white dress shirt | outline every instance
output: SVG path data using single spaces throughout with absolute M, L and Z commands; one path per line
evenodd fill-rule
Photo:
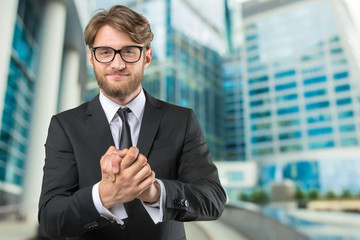
M 116 148 L 119 148 L 120 137 L 122 128 L 122 122 L 116 111 L 121 107 L 128 107 L 131 111 L 128 115 L 128 123 L 130 127 L 132 142 L 133 146 L 137 146 L 141 123 L 145 107 L 146 98 L 142 88 L 140 94 L 126 106 L 122 106 L 110 100 L 100 91 L 99 99 L 108 121 Z M 122 220 L 128 217 L 126 210 L 123 203 L 116 204 L 109 210 L 102 205 L 99 194 L 99 182 L 93 186 L 92 195 L 95 206 L 100 215 L 111 220 L 115 220 L 119 224 L 123 224 Z M 163 205 L 165 201 L 165 187 L 161 180 L 155 179 L 161 185 L 161 193 L 159 203 L 159 205 L 151 206 L 146 204 L 142 201 L 144 207 L 151 217 L 155 224 L 162 222 L 163 216 Z

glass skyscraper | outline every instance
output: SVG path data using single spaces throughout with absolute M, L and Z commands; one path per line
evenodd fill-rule
M 3 34 L 0 40 L 0 69 L 0 200 L 0 212 L 5 215 L 24 210 L 23 214 L 36 221 L 38 200 L 40 193 L 42 174 L 42 169 L 44 162 L 44 145 L 47 133 L 47 129 L 51 116 L 61 111 L 79 104 L 87 77 L 86 64 L 86 51 L 82 39 L 82 27 L 74 1 L 22 0 L 2 1 L 0 13 Z M 8 206 L 16 206 L 16 208 L 8 208 Z M 24 206 L 24 209 L 20 209 L 20 205 Z M 9 213 L 6 209 L 12 209 Z
M 223 140 L 225 145 L 224 158 L 225 161 L 245 161 L 245 145 L 243 103 L 243 81 L 240 54 L 233 54 L 223 58 L 222 68 L 223 88 L 223 105 L 224 103 L 223 112 L 224 125 L 223 132 Z
M 331 168 L 334 158 L 341 162 L 343 153 L 359 147 L 360 127 L 359 53 L 353 30 L 354 28 L 347 9 L 343 1 L 323 0 L 290 0 L 282 1 L 270 0 L 266 1 L 252 0 L 242 4 L 243 24 L 243 49 L 242 54 L 243 82 L 246 158 L 255 160 L 263 166 L 263 183 L 282 180 L 286 178 L 294 180 L 301 187 L 306 189 L 317 188 L 324 189 L 327 177 L 325 159 L 321 160 L 326 152 L 337 150 L 332 156 L 327 167 Z M 355 166 L 360 165 L 354 162 L 359 156 L 359 152 L 354 151 L 350 163 Z M 333 180 L 325 189 L 338 188 Z M 360 184 L 356 184 L 351 190 L 360 190 Z M 351 170 L 360 173 L 359 166 Z
M 144 89 L 154 96 L 171 103 L 191 108 L 194 110 L 203 130 L 210 150 L 214 159 L 221 159 L 223 155 L 223 147 L 222 128 L 223 120 L 221 116 L 223 107 L 222 100 L 222 60 L 219 53 L 225 52 L 226 48 L 224 20 L 225 6 L 223 1 L 211 0 L 192 1 L 184 0 L 129 0 L 121 3 L 144 15 L 149 20 L 155 38 L 152 43 L 153 51 L 152 63 L 145 71 L 143 85 Z M 211 5 L 208 12 L 201 10 L 204 4 Z M 110 7 L 115 2 L 109 2 Z

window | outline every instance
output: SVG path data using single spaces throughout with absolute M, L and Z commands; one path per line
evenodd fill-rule
M 334 147 L 334 142 L 333 140 L 329 140 L 327 141 L 313 142 L 309 143 L 309 148 L 312 149 L 326 148 L 330 148 Z
M 256 107 L 266 105 L 270 103 L 270 99 L 268 97 L 267 99 L 263 99 L 251 101 L 250 104 L 251 107 Z
M 249 91 L 249 95 L 251 96 L 260 94 L 267 93 L 269 92 L 269 88 L 267 87 L 263 88 L 255 89 Z
M 312 73 L 314 73 L 319 72 L 324 70 L 326 68 L 323 66 L 307 66 L 309 67 L 304 67 L 304 69 L 302 71 L 303 74 Z
M 302 146 L 298 144 L 293 145 L 281 146 L 280 149 L 281 152 L 287 152 L 300 151 L 302 150 Z
M 330 43 L 339 42 L 340 41 L 340 37 L 338 36 L 334 36 L 330 38 L 329 41 Z
M 279 137 L 280 140 L 295 139 L 301 138 L 301 133 L 300 131 L 297 131 L 293 132 L 285 133 L 281 133 L 280 132 Z
M 338 106 L 342 105 L 346 105 L 351 103 L 352 101 L 352 99 L 350 98 L 342 98 L 344 99 L 340 99 L 336 100 L 337 105 L 340 105 Z
M 260 57 L 257 55 L 253 56 L 247 58 L 247 62 L 250 62 L 248 63 L 253 62 L 260 60 Z
M 271 112 L 269 111 L 264 111 L 266 112 L 261 112 L 251 113 L 250 117 L 252 118 L 250 119 L 262 118 L 271 116 Z
M 275 76 L 276 79 L 290 76 L 294 76 L 296 73 L 296 71 L 294 70 L 287 70 L 289 71 L 280 72 L 276 73 Z
M 308 136 L 322 135 L 329 134 L 333 132 L 333 129 L 330 127 L 324 127 L 322 128 L 309 129 L 308 132 Z
M 356 129 L 354 124 L 349 124 L 347 125 L 341 125 L 339 128 L 340 132 L 354 132 Z
M 277 114 L 280 115 L 290 114 L 299 112 L 299 107 L 297 106 L 292 106 L 294 107 L 284 108 L 278 109 Z
M 260 82 L 265 82 L 269 80 L 267 79 L 269 79 L 267 75 L 263 76 L 262 76 L 254 78 L 249 79 L 249 84 L 252 84 Z
M 307 99 L 308 98 L 319 96 L 325 95 L 327 94 L 327 90 L 325 89 L 316 89 L 318 90 L 309 91 L 304 93 L 304 95 Z
M 310 124 L 321 122 L 326 122 L 331 120 L 331 114 L 320 114 L 322 115 L 312 116 L 311 116 L 307 118 L 307 122 Z
M 246 37 L 246 41 L 251 41 L 256 39 L 259 37 L 256 35 L 249 35 L 247 36 Z
M 254 144 L 266 142 L 271 142 L 273 139 L 272 135 L 265 135 L 263 136 L 255 136 L 251 138 L 251 142 Z
M 335 73 L 333 76 L 334 79 L 337 80 L 347 78 L 349 76 L 348 72 L 342 72 L 338 73 Z
M 304 85 L 308 85 L 317 83 L 326 82 L 327 79 L 326 76 L 318 76 L 318 77 L 306 79 L 304 81 Z
M 329 107 L 330 104 L 329 101 L 321 101 L 323 102 L 319 102 L 308 104 L 306 105 L 306 109 L 308 110 L 312 110 L 317 109 Z
M 276 91 L 280 91 L 289 89 L 296 88 L 297 85 L 296 82 L 291 82 L 289 83 L 276 85 L 275 88 Z
M 273 152 L 273 148 L 269 147 L 267 148 L 260 148 L 252 149 L 252 154 L 256 156 L 257 155 L 263 155 L 272 154 Z
M 256 124 L 252 125 L 251 130 L 253 131 L 262 130 L 271 129 L 272 125 L 271 123 L 259 123 L 261 124 Z
M 252 73 L 265 70 L 267 69 L 267 66 L 265 65 L 261 65 L 257 66 L 248 68 L 248 72 L 251 73 Z
M 300 120 L 298 119 L 291 119 L 287 120 L 283 120 L 278 122 L 279 127 L 286 127 L 291 126 L 298 125 L 300 124 Z
M 290 94 L 288 95 L 287 95 L 276 97 L 276 101 L 279 102 L 284 102 L 298 99 L 298 95 L 296 94 Z
M 335 88 L 335 92 L 349 91 L 350 89 L 350 85 L 349 84 L 345 84 L 345 85 L 336 86 Z
M 259 46 L 257 45 L 251 45 L 253 46 L 248 46 L 247 49 L 248 52 L 252 51 L 260 49 L 259 48 Z
M 335 49 L 331 49 L 330 52 L 332 55 L 339 54 L 343 52 L 343 49 L 341 48 L 333 48 Z
M 357 138 L 348 138 L 344 139 L 341 139 L 341 146 L 345 147 L 352 146 L 358 146 L 358 142 Z
M 352 111 L 346 111 L 338 113 L 338 117 L 339 119 L 352 118 L 354 116 L 354 112 Z
M 325 55 L 324 54 L 321 50 L 320 52 L 318 52 L 311 54 L 302 56 L 301 60 L 304 62 L 314 60 L 320 58 L 321 58 Z

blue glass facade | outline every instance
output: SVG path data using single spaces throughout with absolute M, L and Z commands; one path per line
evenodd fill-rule
M 292 7 L 290 3 L 277 7 L 277 11 L 272 14 L 271 10 L 264 10 L 265 15 L 258 11 L 255 15 L 245 14 L 244 23 L 244 57 L 242 63 L 247 70 L 244 75 L 245 79 L 244 91 L 247 95 L 245 105 L 247 109 L 245 118 L 250 126 L 254 126 L 266 124 L 272 128 L 259 129 L 255 132 L 247 127 L 247 155 L 249 159 L 262 156 L 270 156 L 277 153 L 303 151 L 314 149 L 334 147 L 344 147 L 340 140 L 349 134 L 357 140 L 358 136 L 356 131 L 360 121 L 357 110 L 358 104 L 359 90 L 355 83 L 355 77 L 358 71 L 349 64 L 347 44 L 346 39 L 339 30 L 336 18 L 329 2 L 323 1 L 297 3 L 295 12 L 291 11 Z M 289 126 L 280 124 L 280 122 L 290 121 L 295 118 L 298 126 L 296 131 L 288 131 Z M 283 141 L 289 134 L 298 140 L 288 148 L 289 141 Z M 347 112 L 338 116 L 347 121 L 346 127 L 339 125 L 337 112 Z M 319 122 L 328 123 L 320 128 L 314 128 L 310 126 Z M 266 141 L 254 141 L 254 139 L 266 139 L 266 136 L 278 136 Z M 346 141 L 350 145 L 357 146 L 356 141 Z M 245 3 L 244 12 L 249 9 Z M 322 18 L 321 24 L 317 18 Z
M 224 143 L 224 160 L 229 161 L 245 161 L 245 143 L 244 130 L 243 107 L 243 96 L 242 81 L 243 81 L 241 68 L 239 67 L 241 59 L 240 59 L 239 55 L 233 54 L 235 55 L 224 58 L 222 66 L 223 90 L 223 102 L 224 106 L 223 111 L 224 131 L 223 129 Z M 264 102 L 254 102 L 253 105 L 260 105 Z
M 318 157 L 312 158 L 305 155 L 312 152 L 321 157 L 324 151 L 335 150 L 347 151 L 359 146 L 360 113 L 359 108 L 360 90 L 358 85 L 359 71 L 355 56 L 357 47 L 351 40 L 352 32 L 350 19 L 333 9 L 344 9 L 343 1 L 325 1 L 321 0 L 311 1 L 267 1 L 254 1 L 242 3 L 243 23 L 243 48 L 241 66 L 243 70 L 243 80 L 245 133 L 246 159 L 258 161 L 262 169 L 261 183 L 268 186 L 272 181 L 293 180 L 297 186 L 305 190 L 315 188 L 325 191 L 341 186 L 329 178 L 322 177 L 326 170 L 325 161 L 321 162 Z M 351 184 L 354 192 L 360 190 L 360 184 Z M 336 160 L 342 162 L 340 153 Z M 290 156 L 298 156 L 298 158 L 290 160 Z M 354 153 L 352 162 L 358 156 Z M 360 173 L 359 169 L 353 171 Z
M 19 3 L 13 39 L 11 60 L 10 61 L 9 71 L 5 93 L 3 114 L 2 112 L 0 135 L 0 181 L 21 187 L 24 174 L 29 132 L 31 128 L 31 117 L 35 78 L 37 70 L 37 61 L 39 49 L 38 43 L 39 27 L 39 23 L 41 7 L 35 6 L 35 2 L 22 0 Z
M 153 49 L 153 60 L 149 67 L 145 70 L 143 86 L 146 90 L 154 96 L 169 102 L 186 107 L 192 108 L 195 112 L 205 135 L 210 150 L 214 159 L 221 159 L 223 154 L 222 127 L 223 119 L 218 117 L 223 105 L 222 102 L 222 79 L 221 66 L 222 60 L 218 52 L 213 48 L 205 44 L 206 39 L 195 39 L 193 33 L 188 33 L 188 27 L 186 21 L 179 22 L 177 19 L 180 15 L 186 16 L 194 21 L 198 21 L 197 19 L 205 16 L 197 16 L 198 12 L 194 11 L 198 4 L 194 2 L 192 6 L 176 0 L 151 0 L 138 5 L 136 1 L 129 1 L 128 6 L 133 7 L 138 11 L 143 13 L 148 19 L 154 32 L 155 38 L 152 44 Z M 199 21 L 201 31 L 211 33 L 214 27 L 211 22 Z M 153 8 L 156 4 L 157 8 Z M 221 15 L 225 13 L 217 13 Z M 214 39 L 219 37 L 214 36 Z

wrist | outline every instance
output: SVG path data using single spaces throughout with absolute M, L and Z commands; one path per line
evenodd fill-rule
M 161 191 L 161 187 L 159 183 L 155 181 L 152 186 L 154 190 L 153 193 L 154 191 L 154 196 L 150 199 L 147 200 L 149 201 L 144 201 L 144 203 L 148 205 L 152 205 L 158 203 L 160 199 Z

